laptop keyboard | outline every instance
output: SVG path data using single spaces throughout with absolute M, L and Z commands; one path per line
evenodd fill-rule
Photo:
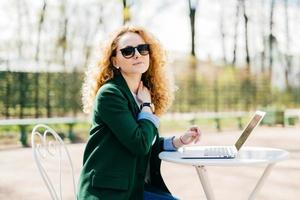
M 221 156 L 230 157 L 234 156 L 234 152 L 232 148 L 224 147 L 212 147 L 208 148 L 205 148 L 204 155 L 207 156 Z

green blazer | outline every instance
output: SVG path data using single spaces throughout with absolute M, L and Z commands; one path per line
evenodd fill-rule
M 160 138 L 157 129 L 152 122 L 146 119 L 137 120 L 137 116 L 140 111 L 130 91 L 124 78 L 119 74 L 102 86 L 99 90 L 96 96 L 93 111 L 92 126 L 90 132 L 90 136 L 85 149 L 83 160 L 83 166 L 79 181 L 77 198 L 81 200 L 143 200 L 144 182 L 148 162 L 150 162 L 150 173 L 151 185 L 166 192 L 169 192 L 161 176 L 160 169 L 161 162 L 157 155 L 163 150 L 163 138 Z M 152 145 L 155 136 L 157 136 L 154 144 Z

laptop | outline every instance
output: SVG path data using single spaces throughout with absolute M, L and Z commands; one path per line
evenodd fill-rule
M 241 148 L 251 133 L 258 125 L 261 121 L 265 115 L 265 112 L 261 111 L 256 111 L 250 121 L 247 125 L 242 132 L 241 136 L 239 137 L 234 146 L 194 146 L 184 147 L 180 150 L 179 150 L 181 158 L 186 159 L 229 159 L 234 158 L 237 156 L 238 152 Z

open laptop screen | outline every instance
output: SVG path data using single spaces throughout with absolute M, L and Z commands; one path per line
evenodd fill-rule
M 250 134 L 253 130 L 260 122 L 263 118 L 265 114 L 265 112 L 260 111 L 256 111 L 254 115 L 246 127 L 243 131 L 241 135 L 235 144 L 236 149 L 239 150 L 245 142 Z

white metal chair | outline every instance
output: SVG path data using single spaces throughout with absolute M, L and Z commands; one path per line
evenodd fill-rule
M 76 191 L 73 164 L 69 152 L 60 136 L 51 128 L 46 125 L 42 124 L 38 124 L 33 128 L 31 136 L 31 143 L 33 152 L 33 156 L 36 164 L 44 182 L 53 200 L 63 200 L 62 184 L 63 180 L 62 179 L 62 167 L 64 168 L 66 167 L 65 162 L 67 163 L 67 166 L 71 168 L 71 172 L 72 180 L 73 185 L 74 199 L 76 199 Z M 53 167 L 58 167 L 59 175 L 56 180 L 53 176 L 49 176 L 49 170 L 47 172 L 46 161 L 52 160 L 59 165 L 51 165 L 53 169 Z M 53 182 L 57 183 L 54 186 Z M 57 171 L 57 169 L 54 170 Z

